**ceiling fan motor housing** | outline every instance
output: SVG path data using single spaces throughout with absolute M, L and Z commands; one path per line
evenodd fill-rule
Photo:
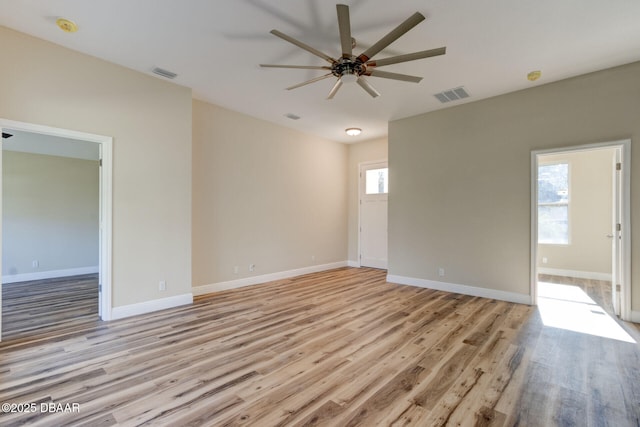
M 347 75 L 353 75 L 358 77 L 365 74 L 367 67 L 360 59 L 356 58 L 344 58 L 344 57 L 333 63 L 331 70 L 332 74 L 337 77 L 340 78 Z

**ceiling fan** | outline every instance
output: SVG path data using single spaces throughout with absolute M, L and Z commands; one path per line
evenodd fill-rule
M 270 33 L 303 49 L 329 62 L 330 66 L 277 65 L 269 64 L 260 64 L 260 67 L 329 70 L 328 74 L 285 88 L 291 90 L 331 77 L 337 77 L 337 81 L 329 93 L 327 99 L 332 99 L 344 83 L 355 81 L 368 93 L 373 97 L 377 97 L 381 94 L 367 82 L 364 76 L 378 77 L 416 83 L 422 81 L 421 77 L 378 70 L 379 67 L 446 54 L 446 47 L 439 48 L 385 58 L 377 60 L 372 60 L 373 57 L 425 19 L 418 11 L 373 45 L 356 57 L 353 53 L 355 42 L 351 35 L 349 8 L 346 4 L 336 4 L 342 54 L 341 58 L 335 59 L 316 49 L 275 29 Z

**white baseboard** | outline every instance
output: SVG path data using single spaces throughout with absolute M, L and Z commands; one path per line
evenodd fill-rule
M 194 296 L 202 295 L 219 291 L 232 289 L 279 280 L 302 275 L 348 266 L 348 261 L 338 262 L 313 266 L 256 276 L 244 278 L 236 280 L 221 282 L 206 285 L 194 286 L 192 290 Z
M 351 260 L 347 261 L 347 266 L 350 267 L 356 268 L 360 268 L 360 263 L 357 261 L 356 261 Z
M 387 282 L 438 290 L 443 291 L 492 299 L 530 305 L 532 301 L 530 295 L 503 291 L 457 284 L 422 279 L 393 275 L 387 275 Z
M 115 320 L 133 316 L 176 307 L 193 303 L 193 294 L 189 293 L 165 298 L 148 301 L 119 307 L 114 307 L 111 311 L 111 316 L 109 320 Z
M 541 267 L 538 267 L 538 274 L 544 274 L 560 276 L 569 277 L 589 279 L 598 280 L 611 281 L 613 276 L 609 273 L 605 273 L 582 271 Z
M 84 267 L 60 270 L 42 271 L 2 276 L 2 283 L 4 284 L 47 279 L 80 275 L 89 274 L 94 274 L 99 272 L 99 266 L 91 266 L 89 267 Z
M 637 311 L 631 310 L 630 315 L 630 321 L 634 323 L 640 323 L 640 311 Z

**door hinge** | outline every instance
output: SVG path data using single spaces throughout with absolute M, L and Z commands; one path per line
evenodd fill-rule
M 617 164 L 616 162 L 616 170 L 619 171 L 622 169 L 622 163 L 618 162 Z
M 616 231 L 620 232 L 621 230 L 621 225 L 622 224 L 618 223 L 616 225 Z
M 102 159 L 99 159 L 99 166 L 102 167 L 103 163 Z
M 616 292 L 621 292 L 621 286 L 622 285 L 618 284 L 616 286 Z
M 98 288 L 99 292 L 102 292 L 102 285 L 100 284 L 99 283 Z

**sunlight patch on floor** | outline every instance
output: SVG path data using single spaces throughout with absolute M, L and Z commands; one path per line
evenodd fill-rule
M 637 343 L 606 311 L 592 300 L 580 287 L 576 286 L 538 282 L 538 307 L 545 326 L 558 328 L 617 340 L 632 343 Z

